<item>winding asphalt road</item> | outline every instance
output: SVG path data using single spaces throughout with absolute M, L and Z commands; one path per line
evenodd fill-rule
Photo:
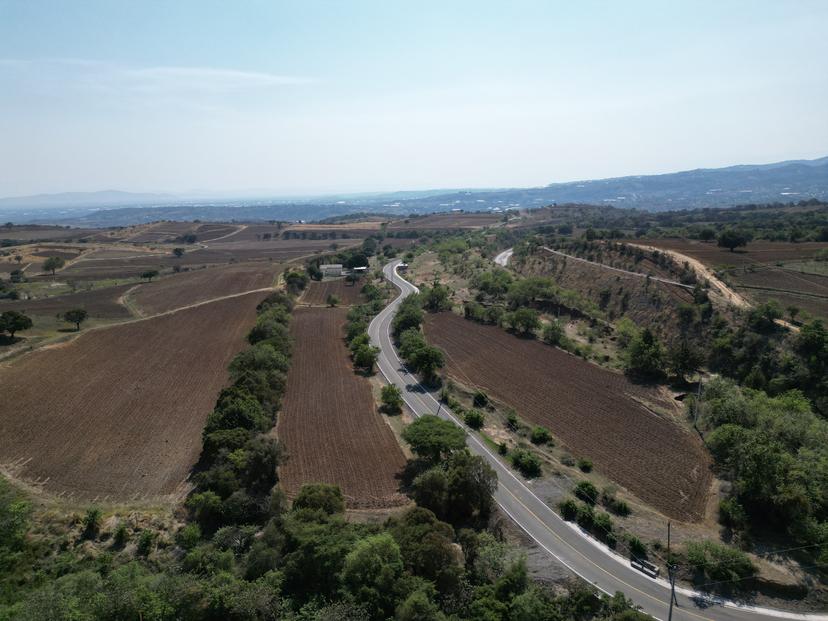
M 385 379 L 399 388 L 407 405 L 415 415 L 436 414 L 467 430 L 467 445 L 472 453 L 482 456 L 497 473 L 498 483 L 494 496 L 501 509 L 545 551 L 580 577 L 606 593 L 622 592 L 645 612 L 660 620 L 667 620 L 670 586 L 664 578 L 652 579 L 630 567 L 629 562 L 590 537 L 577 526 L 564 521 L 531 491 L 531 484 L 523 480 L 488 447 L 477 433 L 470 430 L 410 373 L 398 356 L 391 338 L 391 322 L 401 301 L 419 289 L 398 275 L 397 270 L 400 260 L 394 260 L 384 267 L 384 276 L 400 290 L 400 295 L 373 319 L 368 329 L 372 343 L 379 348 L 378 367 Z M 673 618 L 677 621 L 720 620 L 733 621 L 757 621 L 782 618 L 812 621 L 828 621 L 828 615 L 804 615 L 769 609 L 754 608 L 677 587 L 678 606 L 673 609 Z

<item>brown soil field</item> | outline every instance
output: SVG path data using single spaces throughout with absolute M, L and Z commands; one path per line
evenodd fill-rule
M 32 256 L 45 257 L 59 257 L 68 260 L 76 258 L 80 253 L 76 251 L 56 250 L 51 250 L 47 249 L 45 250 L 40 250 L 32 253 L 31 252 Z
M 131 315 L 128 309 L 118 301 L 132 285 L 128 284 L 45 298 L 13 301 L 9 300 L 0 300 L 0 311 L 15 310 L 34 315 L 48 315 L 52 316 L 72 309 L 81 308 L 86 310 L 92 318 L 113 319 L 129 318 Z
M 89 331 L 68 343 L 34 352 L 0 368 L 0 465 L 3 471 L 54 494 L 88 500 L 110 501 L 158 497 L 186 492 L 186 480 L 200 453 L 202 428 L 219 392 L 226 382 L 228 361 L 246 345 L 246 333 L 255 320 L 255 307 L 266 294 L 259 293 L 225 300 L 142 321 Z
M 327 297 L 332 294 L 337 296 L 340 301 L 339 306 L 349 306 L 359 304 L 365 301 L 360 292 L 363 285 L 362 283 L 350 284 L 343 278 L 334 280 L 316 281 L 311 282 L 301 298 L 301 302 L 310 305 L 326 305 Z
M 750 242 L 747 246 L 732 252 L 725 248 L 718 247 L 715 242 L 707 243 L 693 240 L 679 239 L 641 239 L 639 240 L 629 240 L 633 243 L 652 246 L 682 253 L 697 259 L 709 267 L 714 267 L 726 265 L 740 266 L 754 264 L 767 264 L 779 261 L 787 261 L 812 258 L 820 250 L 828 247 L 828 243 L 816 242 L 807 242 L 797 243 L 760 241 Z
M 0 239 L 10 239 L 21 241 L 56 240 L 79 239 L 91 235 L 101 233 L 101 229 L 90 229 L 70 228 L 46 226 L 28 226 L 24 227 L 13 227 L 9 229 L 4 227 L 0 227 Z
M 521 417 L 533 424 L 547 427 L 575 456 L 591 458 L 596 469 L 669 517 L 685 521 L 699 521 L 703 516 L 711 481 L 710 460 L 699 439 L 670 419 L 644 406 L 641 402 L 658 403 L 659 399 L 652 390 L 630 383 L 625 377 L 579 359 L 563 351 L 532 340 L 518 338 L 497 327 L 476 324 L 450 312 L 426 316 L 426 334 L 429 341 L 446 351 L 447 372 L 459 382 L 483 388 L 494 398 L 515 408 Z
M 388 225 L 388 230 L 426 230 L 450 228 L 465 229 L 479 228 L 493 225 L 501 221 L 503 214 L 482 213 L 464 213 L 438 214 L 395 221 Z
M 784 310 L 789 306 L 795 306 L 815 317 L 828 318 L 828 276 L 813 274 L 801 273 L 794 270 L 772 267 L 762 267 L 748 270 L 732 270 L 728 275 L 728 280 L 744 294 L 760 302 L 764 302 L 772 299 L 778 301 Z
M 195 232 L 199 241 L 204 242 L 230 235 L 240 229 L 240 225 L 224 224 L 202 224 Z
M 222 296 L 268 287 L 272 285 L 278 273 L 281 269 L 281 265 L 272 263 L 259 263 L 255 264 L 234 264 L 230 266 L 195 270 L 172 275 L 140 286 L 128 297 L 144 314 L 155 314 Z
M 98 260 L 102 255 L 84 257 L 60 272 L 62 278 L 69 280 L 91 280 L 118 277 L 134 277 L 149 269 L 170 269 L 174 266 L 204 266 L 249 261 L 286 261 L 328 250 L 331 242 L 327 240 L 280 240 L 271 242 L 235 242 L 229 243 L 219 242 L 206 249 L 202 248 L 188 252 L 180 258 L 174 257 L 171 252 L 163 254 L 142 253 L 136 251 L 133 256 Z
M 369 380 L 355 373 L 343 339 L 347 310 L 342 308 L 296 308 L 291 325 L 291 333 L 295 342 L 284 402 L 277 426 L 277 435 L 286 448 L 289 458 L 280 468 L 280 481 L 289 497 L 293 497 L 304 483 L 321 482 L 340 485 L 349 509 L 381 508 L 405 504 L 406 498 L 399 493 L 397 476 L 405 464 L 405 458 L 391 430 L 376 409 Z

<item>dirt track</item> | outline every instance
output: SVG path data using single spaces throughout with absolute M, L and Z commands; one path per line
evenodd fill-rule
M 369 381 L 355 374 L 343 339 L 346 308 L 297 308 L 294 313 L 291 330 L 295 343 L 284 402 L 277 426 L 277 435 L 288 451 L 288 460 L 280 469 L 281 484 L 290 498 L 295 495 L 303 484 L 317 482 L 336 484 L 341 487 L 349 509 L 382 508 L 404 504 L 408 500 L 398 492 L 397 475 L 405 465 L 405 458 L 390 428 L 376 410 Z
M 664 514 L 685 521 L 697 521 L 702 517 L 711 481 L 708 456 L 699 439 L 673 421 L 642 406 L 639 400 L 655 401 L 658 397 L 648 389 L 631 384 L 626 378 L 536 341 L 518 338 L 497 327 L 477 324 L 450 313 L 427 315 L 426 332 L 429 341 L 446 351 L 448 373 L 462 383 L 481 387 L 498 400 L 516 408 L 519 415 L 533 424 L 545 426 L 576 456 L 590 458 L 597 469 Z

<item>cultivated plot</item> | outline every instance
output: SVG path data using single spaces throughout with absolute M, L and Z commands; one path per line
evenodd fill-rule
M 0 466 L 7 473 L 59 495 L 90 500 L 126 500 L 157 497 L 186 492 L 186 480 L 200 453 L 202 427 L 227 379 L 227 366 L 231 358 L 246 345 L 245 335 L 255 321 L 255 307 L 267 294 L 259 293 L 219 301 L 159 317 L 91 331 L 66 344 L 38 350 L 0 368 Z
M 277 435 L 288 451 L 288 461 L 280 467 L 281 484 L 289 496 L 293 498 L 303 484 L 319 482 L 340 485 L 349 508 L 382 508 L 404 504 L 407 499 L 399 493 L 397 476 L 404 466 L 405 458 L 390 428 L 382 419 L 375 406 L 369 381 L 365 378 L 355 374 L 343 339 L 346 310 L 341 308 L 297 308 L 292 319 L 291 334 L 295 343 L 284 402 L 277 426 Z
M 703 515 L 711 478 L 709 459 L 700 441 L 673 421 L 648 409 L 641 402 L 658 398 L 648 390 L 632 384 L 623 376 L 591 364 L 560 350 L 532 340 L 518 338 L 496 327 L 476 324 L 450 312 L 427 316 L 426 333 L 429 341 L 446 351 L 447 372 L 460 382 L 483 388 L 493 397 L 515 408 L 522 417 L 533 424 L 548 427 L 575 456 L 591 458 L 598 470 L 668 516 L 687 521 L 698 521 Z

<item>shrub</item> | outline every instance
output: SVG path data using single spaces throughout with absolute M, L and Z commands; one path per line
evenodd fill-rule
M 754 576 L 757 570 L 749 558 L 744 552 L 706 539 L 705 541 L 692 541 L 687 544 L 687 560 L 694 570 L 700 573 L 707 579 L 715 581 L 737 581 Z
M 84 532 L 84 536 L 89 537 L 94 537 L 98 532 L 100 525 L 102 514 L 100 509 L 96 507 L 90 507 L 87 511 L 83 519 Z
M 591 530 L 593 528 L 595 517 L 594 510 L 592 506 L 588 504 L 582 504 L 578 506 L 576 517 L 576 521 L 578 525 L 587 530 Z
M 541 475 L 541 463 L 538 457 L 533 453 L 525 449 L 518 448 L 512 452 L 511 459 L 514 467 L 527 478 L 533 478 Z
M 508 410 L 506 414 L 507 426 L 510 430 L 515 431 L 519 428 L 519 421 L 516 412 L 513 410 Z
M 123 547 L 126 543 L 128 539 L 128 530 L 126 524 L 123 522 L 119 522 L 114 532 L 113 541 L 113 545 L 118 548 Z
M 628 516 L 631 512 L 629 505 L 624 501 L 616 498 L 614 491 L 606 487 L 601 494 L 601 502 L 608 510 L 616 515 L 623 517 Z
M 148 556 L 151 552 L 155 542 L 156 537 L 154 532 L 149 530 L 143 530 L 140 534 L 137 546 L 137 553 L 142 556 Z
M 592 461 L 586 458 L 582 458 L 578 460 L 578 466 L 581 471 L 588 473 L 592 471 L 593 465 Z
M 320 510 L 330 515 L 344 513 L 345 507 L 345 502 L 340 488 L 335 485 L 318 483 L 303 485 L 293 503 L 293 508 L 302 509 Z
M 483 427 L 484 423 L 484 416 L 482 412 L 476 409 L 471 409 L 465 413 L 464 417 L 464 421 L 466 425 L 473 429 L 478 430 Z
M 636 536 L 630 535 L 628 539 L 628 544 L 631 557 L 639 559 L 647 559 L 647 546 Z
M 590 481 L 581 481 L 575 486 L 574 491 L 575 496 L 589 505 L 595 505 L 598 495 L 597 488 Z
M 551 345 L 559 345 L 562 341 L 564 336 L 564 332 L 562 327 L 558 321 L 554 320 L 544 326 L 542 332 L 542 339 L 547 343 Z
M 531 442 L 538 445 L 542 444 L 546 444 L 550 439 L 550 433 L 547 429 L 543 427 L 537 426 L 532 429 L 530 438 Z
M 747 515 L 742 505 L 735 498 L 728 498 L 723 500 L 719 504 L 719 520 L 721 524 L 731 528 L 740 530 L 744 528 L 748 523 Z
M 177 545 L 186 550 L 191 550 L 201 541 L 201 530 L 197 523 L 190 523 L 178 531 L 175 537 Z
M 382 411 L 388 414 L 398 414 L 402 411 L 403 400 L 401 392 L 398 387 L 392 384 L 382 386 L 381 393 Z
M 568 521 L 572 521 L 576 518 L 578 511 L 578 503 L 574 499 L 568 498 L 559 504 L 559 507 L 562 518 Z
M 473 397 L 473 403 L 474 407 L 479 408 L 483 408 L 488 406 L 489 402 L 489 399 L 485 392 L 480 391 L 476 391 Z
M 498 446 L 498 452 L 500 455 L 504 455 L 504 456 L 508 454 L 508 445 L 505 443 L 501 442 Z

